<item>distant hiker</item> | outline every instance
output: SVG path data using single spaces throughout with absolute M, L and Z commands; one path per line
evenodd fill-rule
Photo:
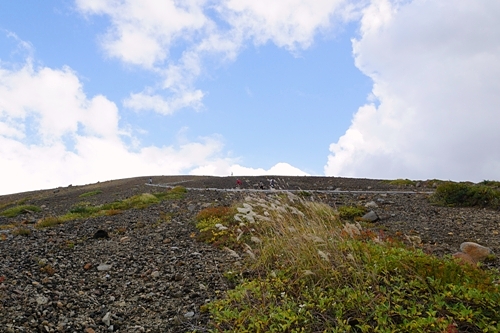
M 242 183 L 240 179 L 237 179 L 236 181 L 236 185 L 238 188 L 241 187 Z
M 264 184 L 261 180 L 259 183 L 260 190 L 261 188 L 263 191 L 264 187 Z
M 233 176 L 233 172 L 231 172 L 231 176 Z
M 270 179 L 270 187 L 273 188 L 274 188 L 275 183 L 274 180 L 275 179 Z
M 152 184 L 152 178 L 150 176 L 149 180 L 149 184 Z

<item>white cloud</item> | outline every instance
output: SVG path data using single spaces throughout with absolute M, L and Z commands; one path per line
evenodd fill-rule
M 247 38 L 253 39 L 256 44 L 263 44 L 270 40 L 278 46 L 293 50 L 306 48 L 311 45 L 318 31 L 330 29 L 333 15 L 342 13 L 345 9 L 342 5 L 346 2 L 342 0 L 320 0 L 316 1 L 298 0 L 226 0 L 219 4 L 218 9 L 231 26 Z
M 102 40 L 102 45 L 109 55 L 118 58 L 124 62 L 151 68 L 157 63 L 163 61 L 167 58 L 169 49 L 173 43 L 187 35 L 189 39 L 197 31 L 205 28 L 209 22 L 203 11 L 203 5 L 208 1 L 204 0 L 185 0 L 181 1 L 169 0 L 124 0 L 120 1 L 112 0 L 75 0 L 77 8 L 85 14 L 90 15 L 106 15 L 110 17 L 111 25 Z
M 434 178 L 464 180 L 500 179 L 500 151 L 495 146 L 500 140 L 498 109 L 500 102 L 500 31 L 500 3 L 494 0 L 478 2 L 447 0 L 438 2 L 418 0 L 401 4 L 397 7 L 385 0 L 376 0 L 364 13 L 361 26 L 361 37 L 353 42 L 356 65 L 361 71 L 372 78 L 374 83 L 372 93 L 379 104 L 368 104 L 360 108 L 354 117 L 351 126 L 341 138 L 330 146 L 331 154 L 324 172 L 329 175 L 380 178 Z
M 158 74 L 160 84 L 139 93 L 134 93 L 124 101 L 124 106 L 137 110 L 151 110 L 164 114 L 170 114 L 181 108 L 188 107 L 199 108 L 202 104 L 203 92 L 194 87 L 196 79 L 204 73 L 204 59 L 209 58 L 220 62 L 233 61 L 249 39 L 258 45 L 269 41 L 293 51 L 310 47 L 317 32 L 331 30 L 334 20 L 343 21 L 349 18 L 365 0 L 349 2 L 345 0 L 219 0 L 212 1 L 206 0 L 75 0 L 77 9 L 84 15 L 104 15 L 110 18 L 110 26 L 101 38 L 101 45 L 107 56 L 118 59 L 126 64 L 136 65 Z
M 278 163 L 269 169 L 244 167 L 238 164 L 232 164 L 226 160 L 219 160 L 206 165 L 201 166 L 192 170 L 190 173 L 194 175 L 206 175 L 227 176 L 231 174 L 235 176 L 251 176 L 270 175 L 293 176 L 308 176 L 309 174 L 287 163 Z
M 201 101 L 204 95 L 201 90 L 197 90 L 193 91 L 186 91 L 176 94 L 171 99 L 167 100 L 162 96 L 156 94 L 152 94 L 147 91 L 139 93 L 132 93 L 124 102 L 124 106 L 138 111 L 147 110 L 151 110 L 164 115 L 168 115 L 173 113 L 177 110 L 187 107 L 200 108 L 202 104 Z
M 183 141 L 179 145 L 139 147 L 127 147 L 121 136 L 128 133 L 119 127 L 119 111 L 115 104 L 103 96 L 87 97 L 77 76 L 70 68 L 54 69 L 45 67 L 35 68 L 29 62 L 17 69 L 6 69 L 0 63 L 0 163 L 2 170 L 0 177 L 0 194 L 10 193 L 71 184 L 81 184 L 104 180 L 115 179 L 140 175 L 188 173 L 193 168 L 219 161 L 231 162 L 231 160 L 219 157 L 223 147 L 222 140 L 216 136 L 201 138 L 196 142 Z

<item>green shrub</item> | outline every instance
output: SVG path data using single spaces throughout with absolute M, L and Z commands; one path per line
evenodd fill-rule
M 437 187 L 435 193 L 430 198 L 431 202 L 437 205 L 446 206 L 472 207 L 474 206 L 496 208 L 500 207 L 500 191 L 486 185 L 477 185 L 465 183 L 459 183 L 450 182 L 441 184 Z
M 255 219 L 250 228 L 243 231 L 259 241 L 245 243 L 242 248 L 251 253 L 239 272 L 231 272 L 231 280 L 240 284 L 223 297 L 208 304 L 203 308 L 211 313 L 213 329 L 218 332 L 498 332 L 500 328 L 500 314 L 497 310 L 500 299 L 499 273 L 467 265 L 461 266 L 449 257 L 440 259 L 426 254 L 420 249 L 407 248 L 401 243 L 380 240 L 374 233 L 365 232 L 353 224 L 343 224 L 338 219 L 338 214 L 326 205 L 304 202 L 289 202 L 271 199 L 266 204 L 259 198 L 253 202 L 246 201 L 242 214 L 252 214 Z M 216 217 L 202 219 L 205 228 L 218 221 Z M 241 279 L 243 271 L 247 272 L 248 279 Z
M 100 190 L 94 190 L 96 191 L 92 191 L 84 193 L 78 196 L 81 198 L 83 198 L 97 195 L 103 192 Z
M 400 186 L 403 187 L 410 186 L 414 186 L 416 185 L 416 181 L 411 180 L 407 179 L 397 179 L 393 180 L 390 180 L 384 181 L 392 185 Z
M 360 217 L 364 215 L 366 212 L 366 208 L 362 206 L 340 206 L 338 209 L 339 217 L 342 219 L 348 220 L 352 220 L 356 218 L 356 217 Z
M 500 181 L 495 181 L 485 180 L 481 182 L 480 181 L 479 185 L 483 185 L 491 187 L 495 189 L 500 189 Z
M 38 212 L 42 210 L 37 206 L 31 205 L 20 205 L 5 210 L 0 213 L 0 215 L 7 217 L 16 217 L 16 216 L 30 212 Z

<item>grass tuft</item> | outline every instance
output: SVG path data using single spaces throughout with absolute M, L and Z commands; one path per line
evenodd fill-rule
M 65 222 L 65 220 L 59 217 L 48 217 L 41 219 L 35 224 L 35 228 L 38 229 L 42 229 L 56 226 Z
M 92 191 L 84 193 L 78 196 L 81 198 L 89 197 L 97 195 L 103 192 L 100 190 L 94 190 L 96 191 Z
M 31 230 L 27 228 L 21 227 L 14 229 L 12 232 L 13 235 L 18 236 L 29 236 L 31 234 Z

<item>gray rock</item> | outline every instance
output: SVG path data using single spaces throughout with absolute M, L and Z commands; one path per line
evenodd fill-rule
M 362 219 L 367 221 L 374 222 L 378 220 L 379 220 L 379 216 L 373 211 L 369 211 L 369 212 L 362 216 Z

